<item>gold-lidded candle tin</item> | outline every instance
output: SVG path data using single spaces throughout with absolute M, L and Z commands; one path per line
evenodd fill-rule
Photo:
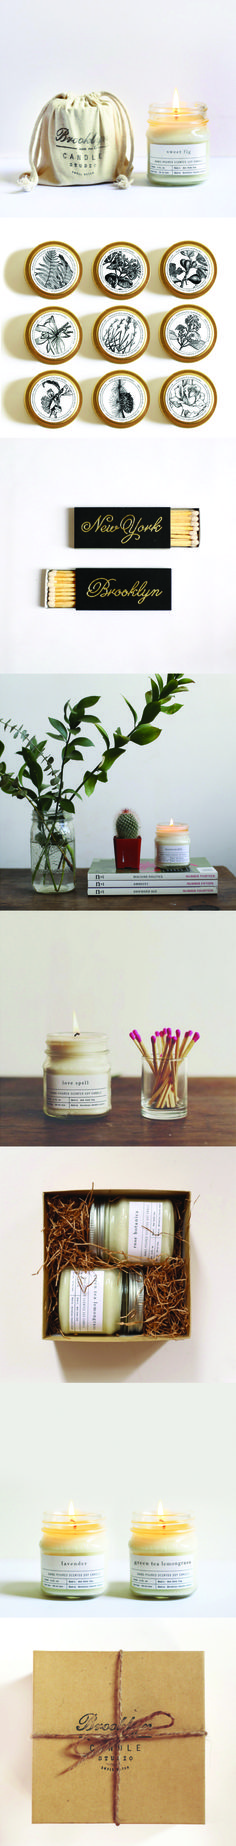
M 62 370 L 57 374 L 45 372 L 37 374 L 28 384 L 25 394 L 25 402 L 27 411 L 35 422 L 45 427 L 57 429 L 71 422 L 79 414 L 82 403 L 82 391 L 77 381 Z
M 150 273 L 150 266 L 148 258 L 138 246 L 125 242 L 116 241 L 107 245 L 96 256 L 93 266 L 93 276 L 98 287 L 106 294 L 115 298 L 124 300 L 126 296 L 134 295 L 141 291 L 147 284 Z
M 202 424 L 210 418 L 215 410 L 217 401 L 217 394 L 213 383 L 205 374 L 188 372 L 176 372 L 163 383 L 160 394 L 160 402 L 161 408 L 167 418 L 179 427 L 186 428 L 193 428 Z
M 118 371 L 106 374 L 96 385 L 93 394 L 93 403 L 96 413 L 105 423 L 114 428 L 122 428 L 136 424 L 145 416 L 149 407 L 150 397 L 148 386 L 138 375 L 124 371 L 119 375 Z
M 25 329 L 25 341 L 29 351 L 39 361 L 45 364 L 46 359 L 48 365 L 56 365 L 66 359 L 74 357 L 82 342 L 82 328 L 76 317 L 65 309 L 54 305 L 39 310 L 29 320 Z
M 30 287 L 38 294 L 48 298 L 52 297 L 61 298 L 70 293 L 77 287 L 80 282 L 82 274 L 82 264 L 79 254 L 71 246 L 50 238 L 37 246 L 28 254 L 25 265 L 25 275 Z
M 139 358 L 146 349 L 150 338 L 150 330 L 147 320 L 131 304 L 124 306 L 118 305 L 99 316 L 93 328 L 93 341 L 96 349 L 105 359 L 122 364 L 134 361 Z
M 203 294 L 213 285 L 217 272 L 216 260 L 209 248 L 195 240 L 189 238 L 188 241 L 175 243 L 163 254 L 160 265 L 160 274 L 165 287 L 171 292 L 184 299 Z
M 196 362 L 207 355 L 212 349 L 217 339 L 217 330 L 215 321 L 205 308 L 194 302 L 170 309 L 162 321 L 159 335 L 161 344 L 165 351 L 180 362 L 184 359 L 187 363 Z

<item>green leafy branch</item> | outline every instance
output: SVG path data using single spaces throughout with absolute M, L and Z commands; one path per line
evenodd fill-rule
M 155 722 L 162 715 L 174 716 L 182 707 L 182 702 L 176 702 L 176 695 L 185 693 L 193 682 L 183 674 L 168 674 L 165 684 L 159 673 L 153 676 L 145 695 L 145 705 L 140 717 L 128 699 L 123 700 L 132 714 L 133 724 L 129 731 L 124 733 L 118 725 L 114 732 L 112 742 L 93 708 L 100 702 L 98 695 L 85 696 L 72 706 L 70 700 L 65 701 L 63 720 L 49 716 L 50 729 L 39 742 L 34 735 L 30 736 L 23 726 L 18 727 L 9 719 L 0 721 L 4 741 L 0 741 L 0 786 L 3 794 L 9 795 L 18 800 L 26 799 L 37 816 L 40 856 L 45 855 L 47 864 L 50 860 L 50 846 L 55 840 L 55 831 L 61 814 L 67 816 L 75 814 L 75 801 L 92 795 L 98 783 L 106 783 L 110 769 L 125 752 L 129 743 L 142 747 L 156 741 L 161 733 L 161 726 Z M 84 735 L 84 726 L 94 727 L 102 741 L 102 752 L 92 772 L 84 767 L 75 788 L 66 781 L 70 764 L 84 763 L 84 751 L 95 747 L 93 737 Z M 21 768 L 15 774 L 7 769 L 5 754 L 7 733 L 20 745 L 16 753 L 21 758 Z M 57 770 L 54 757 L 48 750 L 48 739 L 61 744 L 61 761 Z

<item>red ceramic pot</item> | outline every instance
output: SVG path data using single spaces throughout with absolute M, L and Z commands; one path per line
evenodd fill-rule
M 116 868 L 117 871 L 131 871 L 138 872 L 140 867 L 141 835 L 134 838 L 122 838 L 117 835 L 114 838 L 114 845 Z

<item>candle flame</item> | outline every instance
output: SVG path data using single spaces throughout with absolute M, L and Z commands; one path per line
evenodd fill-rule
M 161 1502 L 160 1503 L 159 1501 L 157 1510 L 158 1516 L 159 1517 L 163 1517 L 163 1513 L 164 1511 L 163 1506 Z
M 72 1501 L 71 1501 L 68 1506 L 68 1510 L 67 1508 L 68 1514 L 69 1516 L 73 1516 L 75 1511 L 74 1505 Z
M 79 1036 L 79 1027 L 77 1017 L 75 1011 L 73 1013 L 73 1034 L 74 1036 L 78 1034 Z
M 180 105 L 179 96 L 177 90 L 175 89 L 173 97 L 172 107 L 173 111 L 178 118 L 180 111 Z
M 171 819 L 169 824 L 170 824 L 171 827 L 172 825 L 173 827 L 174 823 L 173 819 Z

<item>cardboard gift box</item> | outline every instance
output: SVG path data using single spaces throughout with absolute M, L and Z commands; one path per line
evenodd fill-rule
M 144 1824 L 203 1824 L 205 1820 L 204 1779 L 205 1754 L 204 1679 L 204 1655 L 200 1652 L 55 1652 L 37 1651 L 34 1655 L 33 1701 L 33 1795 L 32 1818 L 34 1823 Z
M 149 1291 L 155 1287 L 158 1291 L 157 1307 L 145 1288 L 144 1305 L 144 1324 L 142 1334 L 129 1331 L 113 1335 L 76 1334 L 61 1335 L 58 1316 L 58 1289 L 56 1279 L 63 1210 L 65 1222 L 68 1209 L 71 1217 L 74 1207 L 77 1219 L 81 1205 L 81 1225 L 83 1221 L 83 1213 L 88 1195 L 84 1192 L 63 1191 L 43 1194 L 43 1228 L 44 1246 L 42 1339 L 72 1340 L 74 1344 L 83 1342 L 100 1344 L 103 1340 L 106 1345 L 122 1340 L 136 1342 L 151 1340 L 162 1344 L 165 1340 L 189 1338 L 191 1327 L 190 1272 L 190 1237 L 191 1193 L 171 1188 L 157 1192 L 145 1188 L 145 1199 L 150 1200 L 167 1197 L 172 1200 L 175 1214 L 175 1240 L 173 1257 L 159 1264 L 148 1263 L 144 1267 L 144 1279 L 148 1280 Z M 118 1200 L 122 1195 L 120 1190 L 105 1187 L 101 1190 L 93 1189 L 92 1196 L 96 1205 L 104 1198 L 106 1202 Z M 91 1267 L 107 1265 L 111 1268 L 114 1260 L 109 1252 L 98 1258 L 94 1247 L 89 1248 L 89 1262 Z M 82 1268 L 88 1248 L 86 1240 L 77 1230 L 77 1268 Z M 125 1189 L 125 1196 L 134 1201 L 140 1199 L 140 1191 Z M 121 1259 L 123 1269 L 128 1266 L 127 1259 Z M 63 1260 L 70 1263 L 70 1256 L 65 1254 Z M 140 1268 L 140 1258 L 136 1264 Z

